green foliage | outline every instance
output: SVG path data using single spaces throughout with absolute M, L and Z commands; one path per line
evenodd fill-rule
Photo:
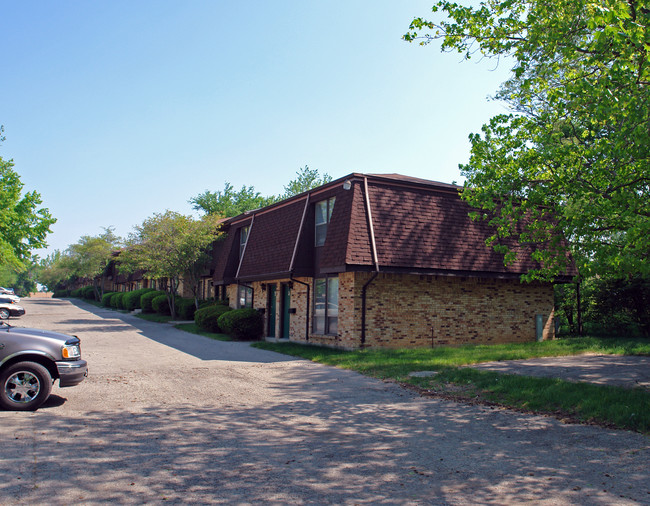
M 193 320 L 195 314 L 196 308 L 196 304 L 194 298 L 176 298 L 176 304 L 177 316 L 182 320 Z
M 79 288 L 75 289 L 70 292 L 70 296 L 75 298 L 79 298 L 83 297 L 83 288 Z
M 131 311 L 141 308 L 141 297 L 146 293 L 154 290 L 150 288 L 139 289 L 130 291 L 125 293 L 123 300 L 123 304 L 125 309 Z
M 189 200 L 195 210 L 201 211 L 208 215 L 213 215 L 221 217 L 232 217 L 243 213 L 243 212 L 267 206 L 277 201 L 277 197 L 264 197 L 251 186 L 249 187 L 243 186 L 239 191 L 235 191 L 233 187 L 230 183 L 226 182 L 223 191 L 212 192 L 207 190 L 203 193 Z
M 650 274 L 647 256 L 650 249 L 650 67 L 647 63 L 650 11 L 639 2 L 620 0 L 587 1 L 581 0 L 495 0 L 471 8 L 441 0 L 433 7 L 437 20 L 415 19 L 405 39 L 425 44 L 440 38 L 443 50 L 456 50 L 469 59 L 476 55 L 513 62 L 512 77 L 501 86 L 496 98 L 504 101 L 514 113 L 496 116 L 483 126 L 481 134 L 471 134 L 471 160 L 460 168 L 466 180 L 463 198 L 479 210 L 474 217 L 488 220 L 496 228 L 490 244 L 505 254 L 506 263 L 514 261 L 517 255 L 510 239 L 531 245 L 542 268 L 530 272 L 526 279 L 550 279 L 564 271 L 568 252 L 572 252 L 583 276 L 613 272 L 623 275 Z
M 129 238 L 128 247 L 122 251 L 119 257 L 121 272 L 145 271 L 150 279 L 167 279 L 171 296 L 171 315 L 175 317 L 175 298 L 181 277 L 191 270 L 218 236 L 216 217 L 209 215 L 200 220 L 167 210 L 164 214 L 156 214 L 142 223 Z
M 112 254 L 120 245 L 121 239 L 114 235 L 112 227 L 107 227 L 102 234 L 95 237 L 85 235 L 80 238 L 78 242 L 69 246 L 64 253 L 57 251 L 42 261 L 38 280 L 49 288 L 63 286 L 77 279 L 93 279 L 101 278 L 98 285 L 103 287 L 103 278 Z M 96 296 L 101 297 L 101 293 L 97 290 Z
M 196 311 L 194 317 L 196 325 L 203 330 L 214 333 L 221 333 L 222 330 L 218 322 L 219 318 L 224 314 L 232 310 L 229 306 L 216 304 L 217 305 L 209 305 Z
M 53 292 L 53 298 L 65 298 L 70 296 L 70 290 L 69 290 L 63 289 L 65 290 L 58 290 Z
M 11 160 L 6 161 L 0 157 L 0 265 L 10 265 L 17 270 L 22 270 L 26 267 L 31 256 L 31 251 L 46 246 L 45 237 L 51 232 L 50 228 L 56 221 L 50 214 L 48 209 L 39 207 L 42 202 L 40 195 L 36 191 L 29 192 L 21 196 L 23 185 L 18 174 L 13 169 L 14 165 Z
M 167 293 L 162 295 L 159 295 L 153 298 L 151 302 L 152 308 L 156 313 L 163 315 L 170 315 L 171 311 L 168 297 Z
M 289 182 L 289 184 L 284 187 L 284 193 L 278 198 L 285 199 L 294 196 L 325 184 L 332 181 L 332 177 L 325 173 L 321 178 L 318 169 L 311 169 L 306 165 L 296 172 L 297 178 Z
M 81 296 L 85 299 L 91 300 L 95 300 L 95 292 L 93 287 L 91 286 L 86 286 L 81 289 Z
M 110 302 L 110 306 L 115 309 L 124 309 L 123 304 L 123 298 L 125 294 L 125 292 L 115 292 L 111 297 Z
M 263 319 L 260 313 L 256 310 L 252 308 L 234 309 L 222 315 L 218 319 L 218 324 L 222 331 L 230 335 L 237 340 L 248 340 L 259 339 L 263 332 Z
M 156 297 L 161 295 L 165 295 L 166 292 L 162 291 L 150 291 L 141 295 L 140 306 L 143 313 L 154 313 L 155 311 L 152 305 L 152 300 Z
M 105 307 L 111 307 L 111 300 L 112 296 L 117 292 L 107 292 L 102 296 L 101 305 Z

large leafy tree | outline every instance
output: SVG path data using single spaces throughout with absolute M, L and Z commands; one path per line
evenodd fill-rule
M 638 0 L 485 0 L 476 7 L 467 7 L 441 0 L 433 8 L 435 20 L 415 19 L 404 39 L 425 44 L 440 38 L 443 50 L 462 52 L 467 59 L 477 57 L 502 59 L 512 65 L 512 76 L 503 84 L 495 97 L 508 103 L 513 113 L 494 116 L 478 134 L 471 134 L 471 157 L 461 170 L 466 179 L 463 197 L 479 210 L 475 215 L 490 220 L 497 230 L 491 242 L 506 253 L 506 261 L 512 261 L 514 254 L 507 246 L 507 237 L 535 245 L 535 256 L 544 266 L 527 277 L 549 279 L 563 270 L 570 247 L 583 274 L 616 272 L 623 276 L 650 272 L 650 125 L 649 4 Z
M 51 232 L 50 228 L 56 221 L 46 208 L 38 208 L 43 203 L 38 192 L 32 191 L 22 195 L 23 185 L 19 176 L 13 168 L 14 164 L 11 160 L 7 161 L 0 157 L 0 265 L 9 265 L 17 271 L 23 270 L 29 265 L 32 250 L 44 247 L 47 234 Z
M 306 165 L 295 173 L 297 177 L 284 187 L 284 193 L 278 198 L 283 199 L 308 191 L 331 181 L 332 177 L 326 173 L 321 176 L 319 173 L 318 169 L 310 169 L 308 165 Z
M 171 211 L 158 213 L 147 219 L 140 225 L 136 226 L 119 258 L 119 269 L 124 272 L 145 271 L 148 278 L 158 280 L 167 279 L 169 305 L 172 316 L 175 316 L 175 299 L 182 277 L 195 266 L 218 236 L 216 216 L 208 215 L 200 220 Z
M 284 187 L 284 191 L 281 195 L 265 197 L 252 186 L 244 186 L 237 192 L 230 183 L 226 182 L 223 191 L 212 192 L 208 190 L 189 200 L 195 210 L 201 211 L 206 214 L 218 215 L 223 218 L 236 216 L 245 212 L 270 205 L 279 201 L 304 192 L 330 182 L 332 178 L 326 173 L 321 176 L 317 169 L 311 169 L 306 165 L 296 172 L 296 178 L 292 180 Z
M 82 236 L 77 243 L 70 246 L 66 252 L 73 267 L 73 275 L 79 278 L 92 280 L 96 300 L 101 300 L 103 293 L 106 268 L 111 259 L 111 254 L 121 245 L 121 239 L 115 235 L 112 227 L 104 228 L 104 232 L 97 236 Z
M 190 202 L 195 210 L 201 211 L 209 215 L 217 215 L 223 218 L 236 216 L 246 211 L 269 205 L 278 200 L 274 197 L 265 197 L 255 190 L 253 186 L 244 186 L 239 190 L 235 190 L 231 184 L 226 182 L 223 191 L 212 192 L 208 190 L 191 199 Z

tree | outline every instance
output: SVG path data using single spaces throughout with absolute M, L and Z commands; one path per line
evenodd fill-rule
M 171 211 L 167 211 L 163 214 L 158 213 L 147 219 L 135 229 L 128 239 L 126 248 L 119 255 L 119 270 L 125 272 L 133 272 L 140 269 L 145 271 L 149 278 L 158 280 L 167 279 L 167 293 L 171 316 L 175 316 L 175 298 L 183 275 L 191 269 L 218 236 L 216 216 L 208 215 L 200 220 Z
M 59 250 L 56 250 L 45 258 L 40 260 L 38 274 L 38 282 L 45 286 L 50 291 L 54 291 L 65 288 L 69 282 L 74 278 L 74 266 L 71 258 L 63 253 Z
M 21 197 L 23 186 L 19 176 L 13 169 L 14 165 L 11 160 L 5 161 L 0 156 L 0 265 L 9 265 L 18 272 L 25 269 L 29 263 L 32 250 L 46 246 L 45 238 L 47 234 L 51 232 L 50 228 L 56 221 L 46 208 L 38 208 L 42 202 L 40 195 L 36 191 L 29 192 Z
M 0 267 L 0 286 L 13 288 L 18 296 L 24 297 L 29 295 L 29 293 L 36 291 L 37 287 L 35 280 L 38 269 L 38 265 L 35 259 L 30 259 L 28 265 L 26 265 L 24 269 L 18 272 L 7 264 Z
M 440 38 L 443 50 L 456 50 L 468 59 L 477 56 L 513 62 L 511 78 L 503 84 L 495 97 L 509 105 L 513 113 L 495 116 L 482 129 L 482 134 L 470 134 L 471 152 L 469 163 L 460 166 L 466 181 L 462 197 L 478 210 L 474 216 L 488 220 L 497 228 L 491 243 L 506 254 L 506 262 L 512 261 L 515 253 L 506 244 L 509 238 L 532 244 L 543 267 L 529 274 L 526 279 L 551 279 L 563 270 L 571 250 L 582 274 L 614 272 L 631 276 L 650 273 L 650 150 L 650 65 L 648 61 L 650 10 L 644 2 L 632 0 L 488 0 L 473 8 L 442 0 L 433 7 L 434 13 L 445 12 L 447 19 L 432 21 L 416 18 L 404 38 L 424 44 Z
M 264 197 L 251 186 L 249 187 L 243 186 L 239 191 L 235 191 L 233 187 L 230 183 L 226 182 L 223 191 L 212 192 L 208 190 L 189 200 L 195 210 L 201 211 L 209 215 L 216 215 L 223 218 L 236 216 L 246 211 L 255 209 L 269 205 L 277 201 L 277 197 Z
M 121 239 L 114 234 L 114 227 L 104 228 L 104 233 L 98 236 L 82 236 L 79 241 L 68 248 L 67 253 L 72 263 L 74 276 L 79 278 L 92 280 L 96 300 L 101 300 L 104 293 L 104 283 L 107 265 L 111 259 L 111 255 L 120 245 Z
M 193 205 L 193 209 L 225 218 L 236 216 L 245 212 L 267 206 L 282 200 L 304 192 L 330 182 L 333 178 L 327 174 L 320 175 L 318 169 L 311 169 L 306 165 L 296 172 L 297 177 L 284 186 L 284 193 L 277 196 L 263 197 L 260 192 L 256 192 L 253 186 L 243 186 L 239 191 L 235 191 L 232 185 L 226 181 L 223 191 L 212 192 L 208 190 L 189 200 L 189 203 Z
M 332 181 L 332 177 L 325 173 L 321 178 L 318 169 L 311 169 L 306 165 L 296 172 L 297 178 L 290 181 L 288 185 L 284 186 L 284 192 L 278 199 L 285 199 L 290 197 L 307 191 Z

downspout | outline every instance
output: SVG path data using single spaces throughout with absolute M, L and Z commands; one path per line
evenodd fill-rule
M 293 277 L 295 258 L 296 258 L 299 241 L 301 236 L 308 207 L 310 200 L 310 194 L 307 194 L 302 216 L 293 252 L 289 269 L 291 281 L 304 285 L 307 289 L 306 319 L 305 338 L 307 342 L 309 341 L 310 309 L 310 285 Z
M 368 190 L 367 177 L 364 176 L 364 199 L 365 203 L 371 242 L 371 249 L 375 270 L 369 280 L 363 285 L 361 295 L 362 301 L 361 324 L 361 347 L 365 347 L 366 337 L 366 311 L 367 307 L 366 303 L 367 297 L 367 290 L 370 284 L 375 280 L 379 273 L 379 268 L 375 236 Z

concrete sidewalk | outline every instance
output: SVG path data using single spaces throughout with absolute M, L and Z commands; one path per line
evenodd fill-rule
M 585 354 L 575 356 L 549 357 L 520 360 L 480 363 L 470 367 L 477 369 L 494 371 L 509 374 L 515 374 L 538 377 L 554 377 L 569 381 L 621 386 L 629 388 L 640 387 L 650 390 L 650 356 L 629 356 Z

